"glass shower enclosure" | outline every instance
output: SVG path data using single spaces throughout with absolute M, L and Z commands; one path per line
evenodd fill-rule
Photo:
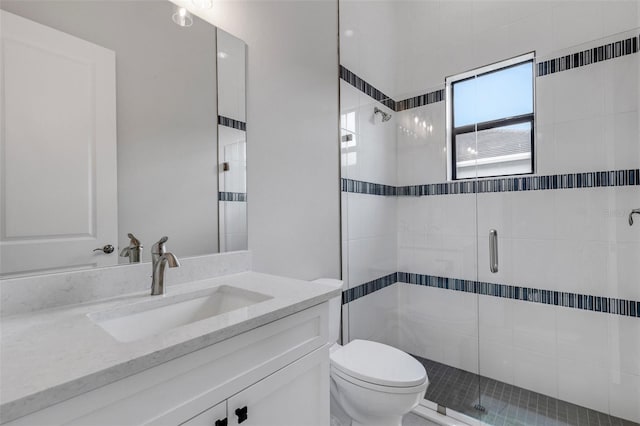
M 460 50 L 428 48 L 430 41 L 446 43 L 434 33 L 446 27 L 422 28 L 420 14 L 438 12 L 431 19 L 444 24 L 453 10 L 465 16 L 461 5 L 431 2 L 340 2 L 341 55 L 340 66 L 341 113 L 343 276 L 348 288 L 343 295 L 343 342 L 366 338 L 398 347 L 423 363 L 431 381 L 421 406 L 463 419 L 477 419 L 489 424 L 640 424 L 640 216 L 632 213 L 640 207 L 639 54 L 640 43 L 637 14 L 608 26 L 601 23 L 599 37 L 589 37 L 579 25 L 566 21 L 573 34 L 549 41 L 527 24 L 553 22 L 563 16 L 587 14 L 574 2 L 558 2 L 533 6 L 537 14 L 503 2 L 511 14 L 496 18 L 496 28 L 508 27 L 510 37 L 475 54 L 451 40 Z M 586 6 L 590 13 L 614 14 L 600 4 Z M 483 2 L 478 2 L 468 20 L 483 15 Z M 377 106 L 393 117 L 383 122 L 374 111 Z M 613 2 L 620 17 L 628 4 Z M 455 106 L 467 106 L 466 110 L 453 117 Z M 383 52 L 395 50 L 391 63 Z M 379 48 L 373 56 L 371 42 Z

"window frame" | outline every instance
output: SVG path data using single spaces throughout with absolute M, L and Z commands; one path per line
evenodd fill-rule
M 462 181 L 472 179 L 512 176 L 531 175 L 536 173 L 535 146 L 535 115 L 536 111 L 535 68 L 535 52 L 531 52 L 491 64 L 445 78 L 446 112 L 447 164 L 447 179 L 451 181 Z M 478 123 L 455 127 L 454 106 L 455 99 L 454 94 L 454 84 L 464 81 L 524 64 L 531 62 L 532 74 L 532 112 L 515 116 L 501 118 Z M 504 126 L 520 124 L 528 122 L 531 126 L 531 149 L 530 154 L 531 172 L 502 174 L 487 176 L 478 176 L 467 178 L 457 178 L 456 147 L 456 136 L 477 131 L 482 131 Z

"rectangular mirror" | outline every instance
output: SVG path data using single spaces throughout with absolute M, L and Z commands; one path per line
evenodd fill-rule
M 181 258 L 247 248 L 245 80 L 246 44 L 168 1 L 28 1 L 4 0 L 0 3 L 2 48 L 2 97 L 0 153 L 0 277 L 38 274 L 150 261 L 152 244 L 168 235 L 167 248 Z
M 218 183 L 219 193 L 219 239 L 221 252 L 247 249 L 247 218 L 246 163 L 246 117 L 245 94 L 246 44 L 241 40 L 225 32 L 218 29 L 217 45 L 218 69 L 218 141 L 219 177 Z

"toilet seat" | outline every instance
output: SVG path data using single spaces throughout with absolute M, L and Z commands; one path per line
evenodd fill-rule
M 361 380 L 348 375 L 332 366 L 330 370 L 331 377 L 336 381 L 343 380 L 359 387 L 373 391 L 390 394 L 404 394 L 423 393 L 429 385 L 428 381 L 426 380 L 420 385 L 408 387 L 403 387 L 383 386 Z
M 422 364 L 406 353 L 390 346 L 375 342 L 363 340 L 355 340 L 331 352 L 330 357 L 332 373 L 352 383 L 362 387 L 394 393 L 407 393 L 419 391 L 422 387 L 426 388 L 428 382 L 426 372 Z

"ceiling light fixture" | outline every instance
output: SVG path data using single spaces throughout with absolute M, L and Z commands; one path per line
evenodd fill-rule
M 172 16 L 173 22 L 182 27 L 190 27 L 193 23 L 193 19 L 191 15 L 186 8 L 176 6 L 175 10 Z

